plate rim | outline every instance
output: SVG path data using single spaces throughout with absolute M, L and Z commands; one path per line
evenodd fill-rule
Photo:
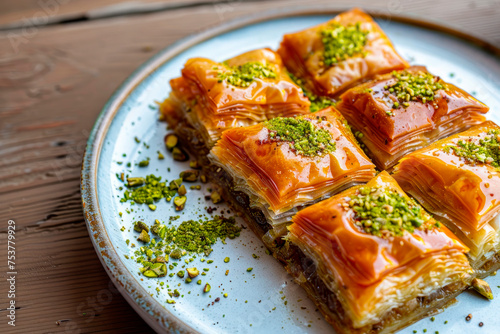
M 101 150 L 110 126 L 115 116 L 124 102 L 136 88 L 140 84 L 162 65 L 188 49 L 213 37 L 247 26 L 277 19 L 301 16 L 328 15 L 335 15 L 352 7 L 345 6 L 317 5 L 315 6 L 300 6 L 284 9 L 283 8 L 270 10 L 243 18 L 239 17 L 211 27 L 204 31 L 192 34 L 177 41 L 164 48 L 136 69 L 114 92 L 108 100 L 99 114 L 91 131 L 86 145 L 82 163 L 80 187 L 84 217 L 89 235 L 97 255 L 109 277 L 123 297 L 151 328 L 157 332 L 200 333 L 175 315 L 154 298 L 150 296 L 124 264 L 122 259 L 118 254 L 107 233 L 100 211 L 97 189 L 97 171 Z M 444 33 L 458 38 L 474 45 L 495 56 L 500 56 L 500 48 L 481 38 L 444 24 L 417 16 L 392 13 L 388 10 L 382 10 L 366 7 L 362 9 L 376 18 L 388 19 L 403 23 Z

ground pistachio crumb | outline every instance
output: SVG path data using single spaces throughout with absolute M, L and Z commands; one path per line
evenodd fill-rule
M 177 260 L 169 263 L 169 269 L 172 270 L 179 264 L 179 260 L 187 254 L 202 253 L 208 256 L 212 251 L 211 246 L 220 239 L 224 244 L 227 238 L 234 239 L 240 235 L 241 227 L 237 226 L 234 217 L 227 218 L 219 216 L 215 216 L 209 220 L 189 221 L 184 221 L 178 226 L 169 227 L 157 220 L 150 228 L 141 221 L 135 223 L 134 229 L 140 233 L 138 240 L 144 243 L 139 250 L 135 251 L 136 261 L 144 266 L 145 270 L 141 271 L 143 273 L 157 263 L 167 264 L 170 259 Z M 193 267 L 181 270 L 176 273 L 180 278 L 184 278 L 186 274 L 192 279 L 200 274 L 199 270 Z M 200 275 L 207 275 L 204 273 L 210 269 L 205 267 Z M 160 277 L 152 274 L 146 277 Z M 150 238 L 149 230 L 154 235 Z M 190 258 L 186 263 L 192 262 Z M 200 259 L 202 263 L 206 259 Z M 209 259 L 208 263 L 214 262 Z M 171 272 L 169 276 L 173 276 Z
M 368 31 L 361 28 L 361 23 L 350 24 L 345 26 L 338 23 L 338 21 L 330 24 L 325 28 L 320 31 L 321 39 L 324 47 L 323 60 L 324 65 L 329 67 L 335 65 L 339 62 L 356 55 L 366 56 L 366 53 L 363 49 L 368 41 Z
M 464 140 L 460 140 L 454 144 L 447 145 L 443 150 L 447 153 L 451 152 L 463 159 L 468 163 L 474 164 L 479 163 L 484 163 L 489 164 L 496 168 L 500 167 L 500 130 L 490 130 L 484 138 L 476 142 L 471 138 Z
M 353 210 L 355 223 L 362 230 L 367 233 L 382 237 L 401 236 L 407 231 L 413 233 L 416 228 L 420 229 L 440 227 L 440 224 L 431 219 L 432 217 L 421 208 L 415 201 L 410 198 L 406 197 L 391 189 L 385 189 L 381 187 L 369 187 L 365 186 L 358 189 L 357 193 L 353 196 L 346 199 L 346 203 L 342 204 L 346 210 Z
M 335 106 L 336 102 L 328 97 L 322 96 L 318 96 L 308 89 L 306 87 L 303 80 L 297 77 L 291 73 L 288 73 L 293 82 L 297 84 L 302 90 L 304 95 L 309 99 L 310 103 L 309 111 L 316 112 L 324 109 L 331 106 Z

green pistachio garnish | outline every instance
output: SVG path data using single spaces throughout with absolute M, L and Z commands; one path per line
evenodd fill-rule
M 121 202 L 125 202 L 129 200 L 133 201 L 138 204 L 153 204 L 160 199 L 165 197 L 170 196 L 170 189 L 166 186 L 165 182 L 161 182 L 161 177 L 157 177 L 154 175 L 148 175 L 145 179 L 140 177 L 143 181 L 143 186 L 133 189 L 129 189 L 124 192 L 124 196 L 121 200 Z
M 172 155 L 174 160 L 179 161 L 185 161 L 189 160 L 189 156 L 184 150 L 179 147 L 174 147 L 172 151 Z
M 142 241 L 142 242 L 146 243 L 150 242 L 150 237 L 147 231 L 146 230 L 142 230 L 138 238 L 137 239 L 138 241 Z
M 144 222 L 140 221 L 136 221 L 134 224 L 134 230 L 138 232 L 142 232 L 142 230 L 146 230 L 144 231 L 149 232 L 149 227 Z
M 218 203 L 222 202 L 222 198 L 218 191 L 214 191 L 216 190 L 212 191 L 211 196 L 210 194 L 211 199 L 214 204 L 218 204 Z
M 336 148 L 336 144 L 333 140 L 331 134 L 327 130 L 320 128 L 313 124 L 316 121 L 312 120 L 290 117 L 288 118 L 278 117 L 265 122 L 264 125 L 269 131 L 269 140 L 275 142 L 288 142 L 291 150 L 300 155 L 309 157 L 322 156 L 330 152 L 334 152 Z M 317 122 L 322 122 L 318 118 Z
M 335 106 L 336 102 L 328 97 L 320 96 L 316 95 L 305 87 L 304 81 L 291 73 L 288 73 L 293 82 L 297 84 L 302 90 L 304 95 L 308 98 L 311 103 L 309 109 L 312 112 L 316 112 L 331 106 Z
M 203 292 L 206 293 L 210 291 L 211 289 L 211 288 L 210 284 L 206 283 L 206 285 L 204 287 Z
M 178 142 L 178 138 L 175 134 L 171 133 L 172 134 L 167 134 L 164 139 L 167 150 L 171 151 L 177 146 Z
M 175 197 L 174 200 L 175 210 L 178 211 L 182 210 L 184 207 L 187 199 L 186 196 L 177 196 L 179 197 Z
M 228 69 L 228 71 L 218 73 L 218 82 L 222 82 L 225 81 L 230 84 L 234 86 L 241 87 L 247 87 L 256 79 L 274 79 L 278 76 L 274 69 L 270 66 L 266 64 L 259 62 L 248 62 L 240 66 L 230 67 L 225 64 Z
M 468 163 L 472 164 L 481 163 L 489 164 L 496 168 L 500 167 L 500 130 L 490 130 L 485 137 L 477 142 L 474 142 L 472 137 L 466 140 L 460 140 L 455 144 L 451 144 L 442 149 L 446 153 L 452 152 L 459 157 L 463 159 Z
M 190 278 L 193 278 L 199 275 L 199 270 L 197 268 L 193 267 L 194 268 L 187 268 L 186 270 Z
M 170 190 L 175 190 L 179 189 L 179 188 L 181 185 L 183 180 L 181 179 L 183 178 L 179 178 L 179 179 L 174 180 L 170 182 L 169 187 Z
M 167 272 L 167 268 L 165 264 L 166 263 L 155 263 L 150 267 L 150 271 L 153 271 L 156 275 L 156 277 L 161 277 L 166 276 Z
M 141 229 L 141 234 L 139 240 L 145 242 L 134 254 L 137 262 L 143 266 L 139 271 L 148 277 L 161 277 L 167 275 L 167 267 L 170 271 L 169 277 L 177 275 L 188 282 L 199 275 L 206 275 L 210 268 L 204 268 L 202 272 L 194 267 L 184 269 L 184 265 L 180 271 L 172 272 L 181 263 L 180 260 L 189 253 L 204 254 L 207 256 L 212 252 L 212 245 L 219 240 L 225 244 L 227 238 L 233 239 L 239 236 L 242 228 L 236 225 L 236 221 L 234 217 L 227 218 L 219 216 L 214 216 L 212 220 L 206 221 L 201 220 L 197 221 L 192 220 L 183 222 L 178 226 L 167 227 L 157 219 L 150 229 L 153 234 L 160 238 L 150 238 L 147 230 Z M 194 260 L 194 255 L 183 261 L 188 264 Z M 202 258 L 200 261 L 208 264 L 213 263 L 213 260 L 206 260 Z M 148 228 L 143 224 L 136 224 L 140 228 Z
M 178 190 L 179 191 L 177 191 L 180 196 L 182 196 L 186 195 L 187 191 L 185 185 L 181 185 Z
M 141 177 L 129 177 L 128 179 L 127 177 L 128 186 L 131 187 L 141 186 L 145 183 L 145 179 Z
M 201 166 L 199 162 L 195 160 L 196 161 L 190 161 L 189 166 L 191 167 L 189 168 L 197 169 L 201 169 Z
M 379 187 L 365 187 L 360 188 L 355 195 L 350 198 L 346 198 L 347 202 L 343 204 L 344 209 L 353 211 L 355 223 L 362 230 L 367 233 L 382 237 L 403 236 L 406 231 L 412 233 L 417 229 L 440 227 L 437 222 L 432 226 L 428 223 L 432 217 L 427 213 L 413 200 L 403 196 L 397 192 L 391 189 L 386 189 Z
M 421 71 L 415 73 L 411 73 L 407 71 L 400 71 L 402 72 L 393 71 L 392 75 L 396 80 L 390 85 L 384 86 L 384 90 L 396 96 L 398 101 L 393 104 L 392 108 L 396 109 L 402 106 L 405 108 L 409 106 L 409 101 L 418 101 L 425 104 L 426 103 L 434 100 L 437 91 L 442 90 L 448 91 L 448 87 L 445 83 L 440 81 L 439 77 L 434 77 L 432 74 Z
M 325 67 L 333 66 L 339 62 L 356 55 L 365 56 L 364 48 L 368 40 L 368 31 L 361 29 L 360 23 L 344 26 L 337 23 L 331 24 L 320 32 L 322 41 L 324 48 L 323 60 Z
M 159 276 L 153 271 L 151 270 L 147 270 L 143 272 L 143 275 L 149 278 L 155 278 Z
M 170 257 L 174 259 L 180 259 L 182 256 L 182 251 L 179 249 L 175 249 L 170 253 Z
M 200 173 L 199 172 L 198 170 L 188 170 L 181 172 L 179 176 L 181 177 L 183 181 L 190 182 L 196 182 Z
M 162 224 L 157 220 L 155 220 L 155 224 L 151 227 L 151 232 L 156 235 L 163 239 L 165 236 L 167 228 L 166 225 Z

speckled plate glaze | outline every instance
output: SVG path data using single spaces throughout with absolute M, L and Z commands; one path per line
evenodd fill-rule
M 164 282 L 172 287 L 182 281 L 177 278 L 146 279 L 138 274 L 139 265 L 132 260 L 125 259 L 125 255 L 132 255 L 134 250 L 126 245 L 126 239 L 135 240 L 138 235 L 130 228 L 133 221 L 140 218 L 151 224 L 155 219 L 166 220 L 176 214 L 171 203 L 160 201 L 154 213 L 145 206 L 135 206 L 134 212 L 126 213 L 129 204 L 119 203 L 123 193 L 118 189 L 122 184 L 115 175 L 123 172 L 135 176 L 143 176 L 153 173 L 169 180 L 177 178 L 180 171 L 188 168 L 187 163 L 174 162 L 165 151 L 163 138 L 166 133 L 166 124 L 158 121 L 158 111 L 150 107 L 154 102 L 163 100 L 169 93 L 169 80 L 178 76 L 185 61 L 191 57 L 202 56 L 218 60 L 223 60 L 252 49 L 263 47 L 276 48 L 284 33 L 300 30 L 327 20 L 339 12 L 338 8 L 299 8 L 292 10 L 266 13 L 262 15 L 231 22 L 183 40 L 163 50 L 136 71 L 111 98 L 99 116 L 90 136 L 83 161 L 81 186 L 83 206 L 89 232 L 97 253 L 110 277 L 126 299 L 154 330 L 161 332 L 246 333 L 318 333 L 333 332 L 301 288 L 294 284 L 279 263 L 265 253 L 260 241 L 248 229 L 243 230 L 240 238 L 216 244 L 210 258 L 215 261 L 209 265 L 202 265 L 198 258 L 192 263 L 199 268 L 208 267 L 212 269 L 202 279 L 212 285 L 210 294 L 203 294 L 199 285 L 182 283 L 178 290 L 185 295 L 173 305 L 165 303 L 168 296 L 166 289 L 156 292 L 159 282 Z M 470 92 L 491 107 L 488 118 L 500 122 L 500 64 L 497 49 L 477 39 L 435 24 L 414 19 L 383 15 L 376 20 L 393 41 L 398 51 L 413 64 L 422 64 L 438 75 Z M 435 321 L 425 319 L 405 329 L 401 333 L 422 333 L 425 328 L 428 333 L 498 333 L 500 326 L 500 276 L 487 278 L 497 299 L 489 302 L 470 292 L 459 295 L 459 302 L 435 317 Z M 177 222 L 195 218 L 206 212 L 203 191 L 190 190 L 187 196 L 189 203 Z M 147 157 L 151 158 L 150 166 L 140 169 L 134 164 Z M 157 150 L 165 154 L 166 160 L 157 160 Z M 472 320 L 466 323 L 465 318 L 469 313 L 473 314 Z M 211 301 L 220 296 L 221 301 L 212 306 Z M 232 259 L 228 264 L 222 261 L 227 255 Z M 141 144 L 136 143 L 133 137 L 140 138 Z M 249 266 L 254 268 L 250 274 L 246 270 Z M 484 322 L 484 326 L 479 329 L 478 322 Z M 125 167 L 128 162 L 133 163 L 131 168 Z M 228 297 L 223 299 L 222 293 L 228 293 Z M 261 258 L 255 259 L 253 253 Z

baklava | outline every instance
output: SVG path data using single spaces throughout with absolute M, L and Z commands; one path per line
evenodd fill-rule
M 309 101 L 300 87 L 292 81 L 282 63 L 280 56 L 270 49 L 257 49 L 237 56 L 220 63 L 204 58 L 193 58 L 188 60 L 181 72 L 183 76 L 170 80 L 172 90 L 169 97 L 160 105 L 160 111 L 165 119 L 181 137 L 196 137 L 200 144 L 210 149 L 220 137 L 223 131 L 229 128 L 253 125 L 279 116 L 286 117 L 309 113 Z
M 343 117 L 335 108 L 331 107 L 318 112 L 293 118 L 276 118 L 256 125 L 226 130 L 209 155 L 210 160 L 220 175 L 215 174 L 213 178 L 228 192 L 234 192 L 229 198 L 237 199 L 240 192 L 248 199 L 243 203 L 245 207 L 261 212 L 275 234 L 277 227 L 281 225 L 280 231 L 285 231 L 282 224 L 286 224 L 294 213 L 304 207 L 354 185 L 368 182 L 375 174 L 375 167 L 359 147 Z M 268 236 L 274 241 L 280 234 Z
M 372 76 L 406 68 L 408 64 L 396 51 L 390 40 L 369 15 L 358 9 L 352 9 L 337 16 L 329 21 L 302 31 L 284 35 L 278 52 L 281 56 L 287 68 L 297 77 L 303 80 L 308 89 L 312 90 L 316 95 L 334 97 L 344 90 Z
M 430 212 L 449 227 L 470 249 L 469 255 L 472 267 L 477 271 L 479 276 L 483 277 L 500 268 L 500 215 L 500 137 L 500 127 L 489 121 L 466 131 L 444 139 L 404 157 L 395 168 L 394 176 L 404 190 L 413 196 Z
M 384 170 L 392 168 L 401 157 L 440 139 L 465 130 L 474 125 L 482 123 L 485 119 L 483 115 L 489 108 L 466 92 L 429 73 L 424 67 L 415 66 L 406 70 L 394 72 L 380 76 L 371 81 L 353 88 L 342 94 L 341 99 L 337 106 L 352 127 L 355 134 L 366 147 L 370 157 L 379 168 Z
M 338 333 L 393 333 L 453 302 L 455 297 L 470 284 L 472 270 L 464 253 L 468 250 L 446 227 L 435 220 L 403 192 L 394 179 L 385 170 L 365 185 L 351 188 L 335 196 L 304 209 L 294 216 L 286 238 L 290 256 L 287 260 L 287 269 L 299 284 L 305 288 L 309 295 Z

